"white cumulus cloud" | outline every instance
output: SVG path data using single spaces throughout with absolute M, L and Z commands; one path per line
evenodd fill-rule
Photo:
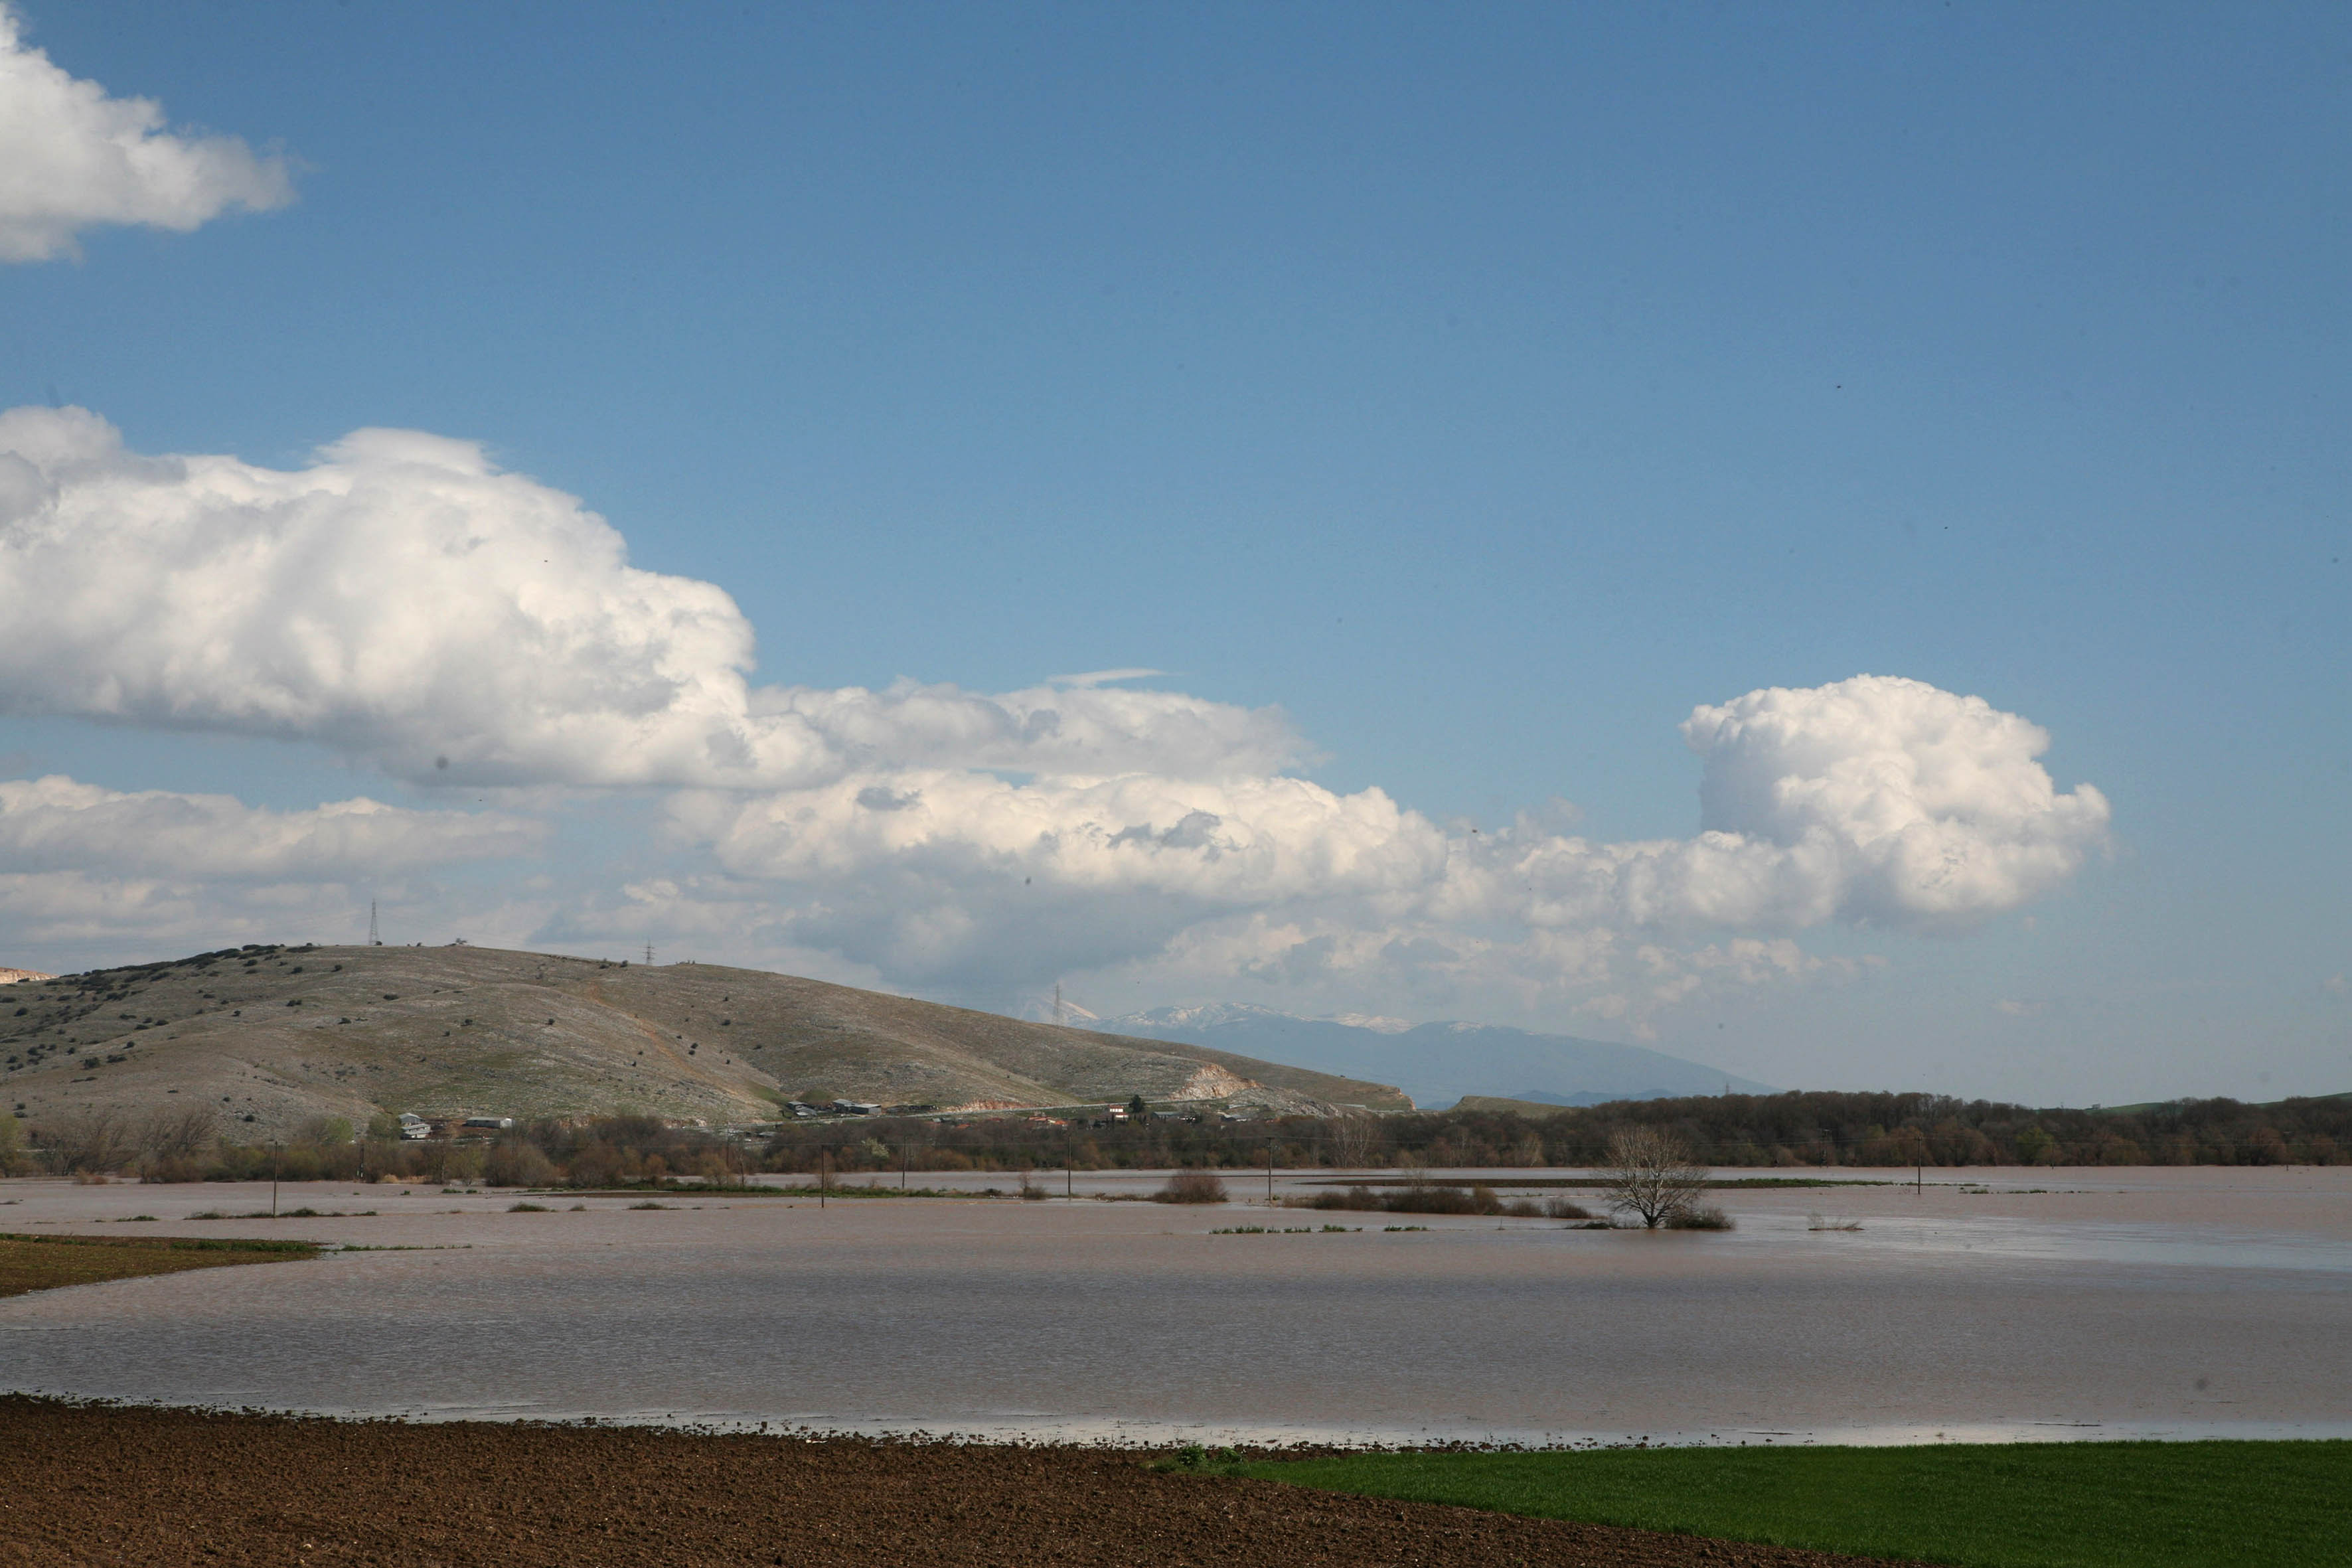
M 2017 906 L 2066 881 L 2105 837 L 2111 810 L 2102 793 L 2086 784 L 2062 794 L 2037 760 L 2051 743 L 2047 731 L 1984 701 L 1900 678 L 1864 676 L 1811 689 L 1769 689 L 1696 711 L 1682 728 L 1690 745 L 1706 762 L 1701 794 L 1703 827 L 1794 855 L 1810 851 L 1834 863 L 1839 914 L 1923 925 L 1963 923 Z
M 148 458 L 127 450 L 112 426 L 83 409 L 17 408 L 0 415 L 0 712 L 63 714 L 319 742 L 414 781 L 519 785 L 809 785 L 876 766 L 930 765 L 1097 774 L 1145 771 L 1191 777 L 1272 773 L 1297 757 L 1299 742 L 1281 713 L 1101 684 L 987 695 L 908 681 L 877 689 L 750 685 L 753 632 L 730 596 L 712 584 L 630 567 L 621 534 L 571 496 L 497 468 L 475 444 L 414 432 L 367 429 L 342 438 L 300 470 L 274 470 L 219 456 Z
M 112 98 L 96 82 L 74 78 L 24 41 L 21 19 L 12 7 L 0 3 L 0 261 L 36 261 L 74 253 L 78 233 L 99 225 L 143 225 L 186 232 L 234 207 L 260 212 L 290 202 L 293 190 L 283 158 L 257 155 L 238 138 L 168 132 L 162 106 L 150 100 Z
M 387 932 L 401 941 L 421 926 L 440 942 L 456 933 L 515 942 L 546 919 L 546 908 L 415 879 L 418 872 L 528 856 L 543 848 L 551 835 L 547 823 L 502 812 L 415 811 L 360 798 L 299 811 L 251 807 L 230 796 L 107 789 L 59 776 L 0 782 L 0 950 L 56 955 L 49 968 L 256 941 L 356 941 L 366 927 L 371 898 L 384 898 Z
M 57 775 L 0 783 L 0 868 L 11 873 L 83 872 L 244 880 L 340 878 L 432 865 L 509 858 L 537 850 L 550 835 L 545 823 L 503 813 L 405 810 L 362 797 L 295 812 L 250 807 L 230 796 L 152 791 L 118 792 Z
M 2109 807 L 2090 785 L 2061 794 L 2038 761 L 2049 737 L 2016 716 L 1916 681 L 1865 676 L 1812 689 L 1767 689 L 1694 712 L 1684 733 L 1705 762 L 1700 832 L 1688 838 L 1612 843 L 1563 835 L 1528 818 L 1498 833 L 1448 832 L 1373 788 L 1344 796 L 1302 778 L 1259 775 L 1204 782 L 1147 774 L 1013 781 L 964 770 L 893 770 L 852 774 L 818 788 L 761 795 L 697 791 L 671 802 L 677 833 L 710 848 L 725 873 L 803 900 L 794 940 L 937 982 L 1126 961 L 1215 927 L 1244 944 L 1230 955 L 1237 973 L 1393 964 L 1589 970 L 1630 934 L 1654 954 L 1675 951 L 1684 980 L 1790 974 L 1797 948 L 1751 943 L 1833 921 L 1934 932 L 1959 931 L 2055 889 L 2105 842 Z M 1688 942 L 1735 932 L 1719 963 L 1697 963 Z M 1229 925 L 1237 910 L 1264 917 L 1247 930 Z
M 1075 973 L 1208 974 L 1412 1007 L 1414 996 L 1504 996 L 1629 1022 L 1728 987 L 1809 984 L 1847 973 L 1789 939 L 1826 923 L 1954 933 L 2061 889 L 2105 842 L 2110 807 L 2090 784 L 2062 792 L 2041 763 L 2050 736 L 2017 714 L 1914 680 L 1865 675 L 1812 689 L 1765 689 L 1692 711 L 1681 731 L 1703 767 L 1691 836 L 1616 843 L 1575 834 L 1559 810 L 1483 834 L 1444 827 L 1373 787 L 1345 795 L 1288 773 L 1305 751 L 1283 714 L 1122 684 L 1152 671 L 1110 668 L 994 696 L 905 680 L 881 689 L 755 685 L 752 627 L 719 586 L 631 567 L 621 534 L 572 497 L 495 465 L 476 444 L 411 431 L 360 430 L 289 470 L 215 456 L 142 457 L 87 410 L 21 408 L 0 414 L 0 710 L 316 742 L 411 781 L 577 790 L 657 788 L 672 861 L 628 884 L 550 901 L 550 934 L 722 933 L 735 959 L 806 963 L 990 999 Z M 544 830 L 523 817 L 401 811 L 362 801 L 274 815 L 209 796 L 115 795 L 58 779 L 0 786 L 0 872 L 52 881 L 17 887 L 16 900 L 165 898 L 172 879 L 329 879 L 356 868 L 520 854 Z
M 1304 779 L 1270 775 L 1207 783 L 1138 773 L 1104 780 L 1042 779 L 1020 785 L 989 773 L 931 770 L 851 777 L 825 789 L 744 799 L 709 794 L 680 797 L 672 811 L 689 834 L 710 843 L 728 871 L 788 882 L 863 876 L 883 864 L 957 881 L 982 879 L 1069 890 L 1166 893 L 1216 906 L 1413 890 L 1442 876 L 1449 849 L 1444 836 L 1419 815 L 1402 810 L 1377 788 L 1342 796 Z

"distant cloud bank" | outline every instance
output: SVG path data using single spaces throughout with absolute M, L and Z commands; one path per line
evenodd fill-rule
M 0 0 L 0 261 L 31 262 L 76 254 L 78 234 L 95 226 L 132 224 L 187 232 L 233 208 L 264 212 L 294 200 L 289 171 L 283 157 L 257 155 L 237 137 L 170 132 L 161 106 L 151 100 L 110 98 L 99 83 L 74 78 L 24 42 L 22 18 Z
M 1568 835 L 1530 816 L 1491 833 L 1444 827 L 1373 787 L 1343 795 L 1295 773 L 1308 750 L 1282 713 L 1119 685 L 1154 671 L 1111 669 L 995 695 L 905 681 L 881 689 L 752 685 L 753 628 L 719 585 L 630 567 L 621 534 L 571 496 L 498 468 L 476 444 L 411 431 L 357 431 L 290 472 L 218 456 L 141 456 L 87 410 L 20 408 L 0 415 L 0 710 L 310 742 L 415 784 L 551 791 L 541 801 L 656 790 L 669 873 L 537 907 L 546 940 L 635 942 L 649 931 L 723 933 L 735 957 L 822 953 L 853 972 L 971 995 L 1014 992 L 1065 973 L 1324 989 L 1392 1007 L 1493 994 L 1633 1021 L 1712 988 L 1835 981 L 1858 970 L 1807 952 L 1791 935 L 1832 922 L 1956 933 L 2061 889 L 2107 840 L 2108 802 L 2088 784 L 2062 792 L 2042 764 L 2047 732 L 1977 698 L 1874 674 L 1810 689 L 1769 688 L 1693 710 L 1681 731 L 1703 768 L 1693 837 L 1612 843 Z M 57 779 L 0 787 L 0 855 L 41 875 L 351 878 L 382 868 L 526 854 L 548 829 L 530 816 L 404 812 L 359 800 L 310 813 L 259 814 L 220 797 L 115 795 Z

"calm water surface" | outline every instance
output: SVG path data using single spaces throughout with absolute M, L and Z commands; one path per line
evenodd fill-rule
M 403 1251 L 345 1251 L 313 1263 L 217 1269 L 0 1300 L 0 1386 L 109 1397 L 406 1415 L 570 1417 L 1135 1439 L 1329 1437 L 1771 1441 L 2352 1432 L 2352 1170 L 2042 1172 L 1960 1184 L 1720 1193 L 1740 1226 L 1730 1234 L 1591 1233 L 1558 1224 L 1088 1202 L 1092 1193 L 1147 1191 L 1157 1177 L 1076 1178 L 1078 1201 L 681 1199 L 665 1212 L 590 1198 L 583 1212 L 508 1214 L 513 1197 L 314 1184 L 286 1189 L 281 1204 L 379 1214 L 307 1220 L 194 1222 L 194 1211 L 267 1206 L 268 1187 L 85 1187 L 34 1180 L 0 1183 L 0 1230 L 298 1237 Z M 1345 1234 L 1213 1236 L 1219 1226 L 1361 1226 Z M 1808 1212 L 1861 1221 L 1861 1231 L 1811 1230 Z M 1236 1198 L 1263 1197 L 1263 1177 L 1234 1183 Z M 1555 1173 L 1490 1172 L 1497 1184 Z

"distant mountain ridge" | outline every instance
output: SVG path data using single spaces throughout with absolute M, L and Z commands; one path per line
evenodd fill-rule
M 1425 1110 L 1446 1107 L 1467 1095 L 1567 1106 L 1721 1092 L 1771 1093 L 1774 1088 L 1698 1062 L 1635 1046 L 1461 1021 L 1420 1024 L 1364 1014 L 1311 1020 L 1254 1004 L 1220 1002 L 1168 1007 L 1087 1021 L 1092 1029 L 1210 1047 L 1395 1085 Z

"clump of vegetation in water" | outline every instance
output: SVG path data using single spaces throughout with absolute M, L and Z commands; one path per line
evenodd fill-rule
M 1160 1188 L 1151 1194 L 1151 1201 L 1169 1204 L 1223 1204 L 1229 1199 L 1223 1184 L 1215 1172 L 1205 1168 L 1192 1167 L 1175 1172 Z
M 1592 1212 L 1567 1198 L 1503 1200 L 1488 1184 L 1415 1182 L 1400 1188 L 1379 1191 L 1360 1183 L 1348 1188 L 1283 1199 L 1284 1206 L 1324 1210 L 1503 1216 L 1507 1217 L 1590 1219 Z

